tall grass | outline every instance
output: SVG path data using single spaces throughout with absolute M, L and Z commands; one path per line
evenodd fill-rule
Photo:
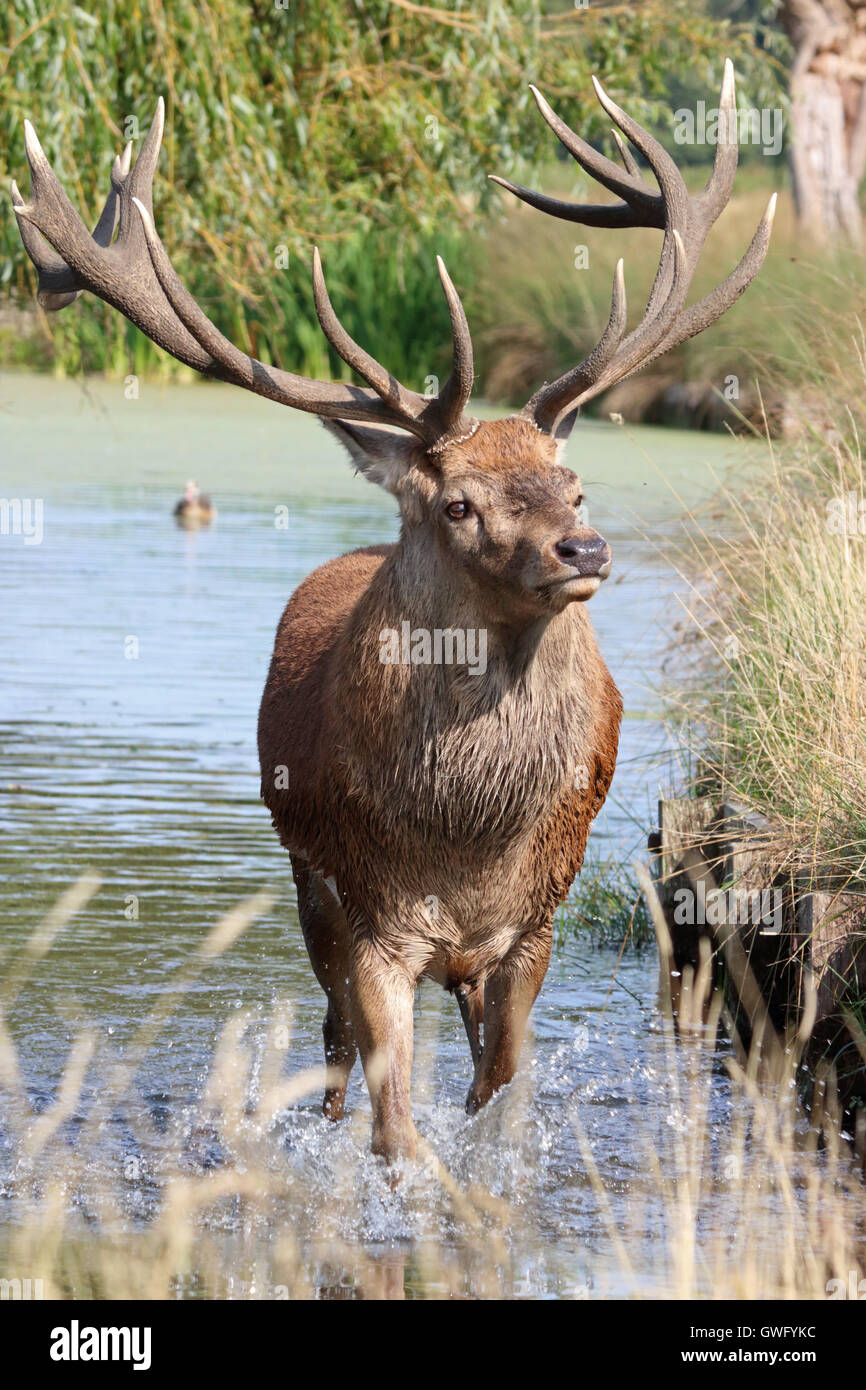
M 642 948 L 654 940 L 651 920 L 642 891 L 629 866 L 620 859 L 602 858 L 590 851 L 584 861 L 572 892 L 559 913 L 560 936 L 571 931 L 593 946 L 619 947 L 623 949 Z
M 683 570 L 691 576 L 684 637 L 691 678 L 669 694 L 669 710 L 691 755 L 696 790 L 709 782 L 723 796 L 770 818 L 803 866 L 864 888 L 866 878 L 866 516 L 861 439 L 866 365 L 862 327 L 855 315 L 838 314 L 812 330 L 814 380 L 823 397 L 822 423 L 797 442 L 770 449 L 765 471 L 749 470 L 720 494 L 734 525 L 724 537 L 705 519 L 696 517 L 683 553 Z M 836 359 L 833 373 L 823 364 Z
M 485 1178 L 492 1152 L 520 1165 L 522 1190 L 545 1155 L 536 1151 L 526 1116 L 531 1099 L 531 1068 L 525 1068 L 474 1134 L 469 1176 L 460 1180 L 437 1158 L 435 1141 L 423 1142 L 419 1162 L 403 1170 L 400 1183 L 365 1152 L 369 1123 L 362 1115 L 329 1128 L 324 1141 L 339 1154 L 327 1184 L 315 1181 L 316 1152 L 311 1150 L 306 1179 L 296 1163 L 287 1177 L 284 1150 L 272 1141 L 274 1127 L 306 1093 L 322 1089 L 322 1071 L 284 1074 L 291 1041 L 290 1004 L 276 1004 L 261 1049 L 251 1046 L 248 1015 L 233 1015 L 224 1026 L 192 1121 L 161 1136 L 148 1131 L 135 1087 L 135 1074 L 209 961 L 228 948 L 263 906 L 259 898 L 241 906 L 215 927 L 187 961 L 123 1058 L 112 1060 L 106 1084 L 94 1089 L 89 1068 L 101 1059 L 91 1030 L 73 1042 L 53 1106 L 34 1113 L 6 1022 L 0 1026 L 0 1080 L 4 1101 L 5 1224 L 0 1233 L 3 1278 L 42 1278 L 44 1296 L 82 1299 L 520 1297 L 526 1255 L 556 1288 L 557 1242 L 533 1227 L 532 1206 L 504 1199 Z M 718 1134 L 709 1120 L 713 1088 L 718 1085 L 718 1000 L 702 1013 L 703 982 L 686 980 L 679 1007 L 679 1041 L 673 1030 L 669 996 L 662 998 L 658 1024 L 665 1030 L 670 1119 L 661 1138 L 643 1131 L 639 1116 L 623 1138 L 643 1160 L 632 1164 L 624 1216 L 613 1216 L 612 1194 L 596 1163 L 582 1106 L 573 1098 L 563 1100 L 562 1122 L 574 1127 L 589 1187 L 590 1227 L 604 1234 L 604 1257 L 586 1251 L 590 1280 L 576 1296 L 615 1290 L 621 1295 L 685 1298 L 826 1298 L 834 1278 L 846 1289 L 864 1275 L 864 1206 L 850 1146 L 841 1138 L 831 1096 L 823 1108 L 824 1149 L 802 1119 L 794 1089 L 783 1074 L 766 1079 L 758 1056 L 727 1058 L 734 1089 L 731 1125 Z M 71 893 L 22 955 L 4 990 L 2 1018 L 8 1017 L 15 993 L 91 890 L 86 884 Z M 388 1247 L 370 1234 L 370 1222 L 403 1203 L 414 1210 L 416 1237 Z M 105 1143 L 118 1123 L 135 1158 L 106 1163 Z M 144 1186 L 151 1197 L 145 1212 L 132 1199 Z

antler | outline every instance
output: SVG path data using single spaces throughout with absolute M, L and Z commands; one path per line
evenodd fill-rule
M 75 212 L 42 149 L 31 124 L 25 121 L 25 146 L 31 173 L 31 199 L 26 204 L 13 181 L 12 201 L 27 254 L 38 269 L 38 301 L 48 310 L 62 309 L 86 289 L 113 306 L 160 347 L 203 374 L 214 376 L 283 404 L 326 417 L 397 426 L 412 433 L 430 449 L 472 432 L 478 424 L 464 415 L 473 382 L 472 344 L 463 307 L 441 259 L 437 262 L 450 313 L 453 339 L 453 371 L 439 395 L 433 399 L 407 389 L 350 338 L 332 309 L 316 249 L 313 274 L 316 309 L 322 329 L 342 359 L 362 376 L 372 390 L 341 383 L 320 382 L 266 365 L 238 349 L 216 328 L 181 282 L 153 225 L 152 185 L 164 127 L 164 103 L 160 97 L 150 129 L 131 170 L 131 145 L 113 162 L 110 193 L 92 236 Z
M 594 89 L 603 108 L 635 148 L 645 157 L 659 185 L 658 193 L 643 181 L 637 162 L 615 129 L 612 133 L 626 171 L 587 144 L 559 118 L 536 88 L 531 89 L 543 118 L 583 169 L 623 201 L 608 205 L 575 205 L 536 193 L 493 175 L 493 180 L 535 208 L 559 218 L 595 227 L 657 227 L 664 232 L 658 269 L 641 323 L 627 337 L 623 261 L 616 266 L 610 318 L 600 341 L 582 363 L 552 383 L 543 384 L 523 410 L 542 429 L 560 435 L 568 432 L 579 406 L 719 319 L 744 291 L 762 266 L 769 243 L 776 201 L 774 194 L 745 255 L 724 281 L 690 308 L 683 307 L 708 232 L 730 199 L 738 157 L 734 66 L 727 60 L 720 98 L 719 135 L 711 177 L 700 194 L 690 196 L 679 170 L 662 145 L 623 111 L 593 77 Z

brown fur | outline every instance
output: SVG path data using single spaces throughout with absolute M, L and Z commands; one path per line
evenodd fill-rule
M 555 583 L 568 569 L 550 548 L 566 535 L 596 537 L 575 519 L 576 477 L 556 464 L 555 443 L 521 418 L 481 425 L 473 438 L 432 460 L 416 443 L 390 435 L 364 440 L 365 468 L 399 497 L 404 525 L 397 545 L 363 549 L 324 564 L 301 584 L 282 615 L 260 713 L 261 790 L 283 845 L 292 852 L 302 924 L 314 968 L 328 998 L 325 1054 L 334 1071 L 324 1107 L 338 1117 L 358 1042 L 374 1104 L 374 1149 L 390 1157 L 415 1150 L 410 1098 L 413 990 L 423 974 L 450 988 L 464 986 L 483 1044 L 467 1106 L 474 1110 L 513 1075 L 525 1023 L 549 963 L 553 915 L 581 866 L 590 824 L 603 802 L 614 770 L 622 702 L 596 647 L 584 602 L 601 580 L 572 577 L 567 593 Z M 412 627 L 486 629 L 487 672 L 473 675 L 463 666 L 382 664 L 379 633 L 406 620 Z M 469 519 L 452 522 L 442 512 L 455 492 L 472 503 Z M 357 432 L 341 425 L 340 434 L 358 462 Z

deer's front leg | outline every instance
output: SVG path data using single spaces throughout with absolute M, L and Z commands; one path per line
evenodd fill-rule
M 468 1114 L 474 1114 L 504 1085 L 513 1079 L 529 1015 L 548 968 L 552 946 L 552 921 L 533 932 L 521 937 L 487 979 L 484 990 L 483 1047 L 466 1103 Z
M 415 1158 L 417 1137 L 411 1113 L 411 1078 L 413 1047 L 413 1004 L 415 983 L 403 967 L 384 958 L 367 939 L 361 938 L 355 942 L 353 949 L 351 988 L 353 1025 L 369 1089 L 373 1111 L 372 1151 L 390 1162 L 401 1157 Z

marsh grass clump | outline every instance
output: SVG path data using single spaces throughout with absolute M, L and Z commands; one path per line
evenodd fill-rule
M 576 933 L 596 945 L 640 949 L 654 940 L 652 924 L 642 891 L 628 865 L 620 858 L 588 855 L 569 897 L 558 915 L 560 939 L 570 933 Z
M 866 544 L 866 488 L 862 450 L 866 348 L 861 320 L 848 309 L 825 317 L 815 305 L 811 317 L 812 385 L 821 398 L 821 413 L 798 440 L 767 448 L 758 464 L 752 457 L 703 512 L 687 517 L 679 568 L 687 590 L 673 660 L 677 681 L 666 692 L 668 722 L 681 753 L 685 791 L 727 804 L 767 826 L 766 878 L 788 884 L 797 910 L 811 915 L 811 895 L 825 894 L 819 938 L 790 936 L 790 965 L 810 964 L 820 978 L 821 1008 L 808 1053 L 809 1067 L 832 1062 L 847 1105 L 862 1098 L 866 1051 L 861 1049 L 866 949 Z
M 765 816 L 791 848 L 792 863 L 815 883 L 866 892 L 866 537 L 866 507 L 861 446 L 864 354 L 861 325 L 846 324 L 852 364 L 823 379 L 826 405 L 835 422 L 831 428 L 813 428 L 801 442 L 770 450 L 760 471 L 753 465 L 721 493 L 734 527 L 724 536 L 703 517 L 692 517 L 682 559 L 682 572 L 689 575 L 680 648 L 685 683 L 667 693 L 668 714 L 691 765 L 691 785 Z

